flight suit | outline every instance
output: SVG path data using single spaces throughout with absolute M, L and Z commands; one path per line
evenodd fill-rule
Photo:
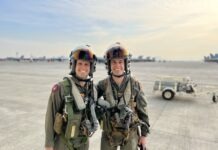
M 131 109 L 138 118 L 140 120 L 145 123 L 141 125 L 141 132 L 142 136 L 146 136 L 149 132 L 149 120 L 147 112 L 147 101 L 143 91 L 142 90 L 139 82 L 137 81 L 132 77 L 128 75 L 124 79 L 120 86 L 117 85 L 109 75 L 109 77 L 105 79 L 100 81 L 97 85 L 98 97 L 99 99 L 102 95 L 103 96 L 105 100 L 111 103 L 110 100 L 108 100 L 111 95 L 113 96 L 116 104 L 115 105 L 119 103 L 125 103 L 121 101 L 128 101 L 127 104 L 129 108 Z M 104 115 L 101 120 L 102 123 L 103 121 L 103 130 L 101 140 L 101 150 L 116 150 L 119 145 L 121 150 L 137 150 L 137 146 L 139 138 L 138 134 L 137 133 L 137 127 L 133 125 L 132 126 L 128 132 L 128 137 L 123 139 L 118 136 L 116 136 L 112 137 L 114 130 L 111 130 L 112 126 L 111 122 L 107 121 L 112 119 L 107 116 L 108 115 Z M 119 99 L 119 95 L 121 95 L 127 91 L 130 91 L 128 86 L 130 86 L 131 90 L 131 96 L 133 100 L 134 105 L 128 105 L 129 103 L 132 100 L 123 100 L 127 98 L 125 98 Z M 109 86 L 111 86 L 111 93 L 108 97 L 108 92 L 107 92 Z
M 55 116 L 57 112 L 62 113 L 63 113 L 63 109 L 65 100 L 65 96 L 69 94 L 71 92 L 70 89 L 70 83 L 66 80 L 64 80 L 53 86 L 52 91 L 49 98 L 46 115 L 45 120 L 45 147 L 52 147 L 56 150 L 68 150 L 68 148 L 66 144 L 65 143 L 66 141 L 60 136 L 64 135 L 59 135 L 54 131 L 53 127 L 54 127 Z M 90 85 L 88 84 L 87 83 L 84 87 L 80 86 L 79 81 L 75 78 L 72 76 L 71 78 L 74 82 L 78 89 L 81 94 L 84 95 L 93 90 L 90 90 Z M 81 142 L 80 146 L 76 148 L 75 147 L 72 149 L 77 150 L 88 150 L 89 146 L 89 137 L 86 137 L 86 140 L 82 142 Z M 73 110 L 75 114 L 77 114 L 81 113 L 82 115 L 81 123 L 84 119 L 86 114 L 83 112 L 88 111 L 87 105 L 86 107 L 87 108 L 82 111 L 77 110 L 75 106 L 73 106 Z M 65 132 L 64 130 L 63 133 Z

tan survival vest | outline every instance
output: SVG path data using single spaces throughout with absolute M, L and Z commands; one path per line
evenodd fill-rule
M 118 93 L 116 94 L 121 94 L 122 96 L 120 99 L 119 103 L 117 105 L 117 100 L 115 100 L 113 94 L 113 90 L 111 84 L 110 78 L 105 79 L 105 86 L 106 86 L 105 90 L 106 102 L 107 100 L 110 104 L 111 108 L 112 108 L 116 106 L 127 105 L 133 112 L 132 123 L 139 121 L 138 116 L 135 111 L 136 103 L 134 99 L 133 86 L 136 84 L 132 84 L 136 81 L 134 79 L 130 77 L 130 78 L 123 93 Z M 111 145 L 121 145 L 128 139 L 130 130 L 121 132 L 117 130 L 117 129 L 112 126 L 114 125 L 113 121 L 105 116 L 103 120 L 103 130 L 106 131 L 108 136 L 110 140 Z M 117 142 L 113 140 L 120 137 L 124 139 L 121 140 L 123 141 L 122 143 L 117 143 Z

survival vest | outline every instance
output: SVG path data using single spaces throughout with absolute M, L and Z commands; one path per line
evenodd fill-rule
M 106 102 L 107 100 L 110 104 L 111 108 L 115 108 L 113 107 L 119 108 L 126 107 L 130 109 L 131 109 L 132 113 L 131 119 L 129 123 L 130 123 L 133 128 L 134 123 L 135 124 L 138 123 L 138 116 L 136 112 L 135 111 L 136 103 L 134 99 L 134 98 L 136 94 L 133 90 L 136 81 L 131 77 L 130 77 L 126 86 L 125 90 L 120 93 L 118 91 L 117 95 L 119 96 L 119 101 L 116 99 L 115 98 L 113 88 L 112 88 L 110 79 L 109 77 L 104 81 L 105 83 L 105 92 Z M 119 117 L 118 119 L 122 119 L 122 116 L 121 111 L 119 111 L 117 112 L 121 113 L 116 116 L 111 116 L 111 114 L 105 116 L 103 120 L 103 130 L 106 131 L 108 136 L 110 140 L 111 145 L 117 146 L 120 145 L 124 144 L 124 143 L 128 138 L 131 129 L 121 130 L 118 129 L 116 118 L 118 116 Z M 115 143 L 117 142 L 112 139 L 116 139 L 120 137 L 122 140 L 120 141 L 124 141 L 122 143 Z
M 64 113 L 63 117 L 65 117 L 66 123 L 65 133 L 62 134 L 62 138 L 64 139 L 65 143 L 68 147 L 70 149 L 78 147 L 82 144 L 80 143 L 86 143 L 87 141 L 88 136 L 82 135 L 81 137 L 80 133 L 81 129 L 80 130 L 83 112 L 86 108 L 86 105 L 84 101 L 84 97 L 81 94 L 75 83 L 72 79 L 71 77 L 65 77 L 63 82 L 62 83 L 64 87 L 64 96 L 65 98 L 63 111 Z M 97 99 L 97 92 L 93 85 L 92 87 L 93 87 L 92 91 L 94 92 L 93 96 L 94 96 L 93 100 L 96 101 Z

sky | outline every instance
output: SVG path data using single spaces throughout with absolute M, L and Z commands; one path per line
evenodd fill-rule
M 134 57 L 138 57 L 140 55 L 156 57 L 168 60 L 201 60 L 210 53 L 218 53 L 218 0 L 0 0 L 0 58 L 4 58 L 8 56 L 14 57 L 22 55 L 26 57 L 35 56 L 35 57 L 44 56 L 48 57 L 69 56 L 70 51 L 79 46 L 89 44 L 98 57 L 102 57 L 109 46 L 118 41 L 125 46 Z

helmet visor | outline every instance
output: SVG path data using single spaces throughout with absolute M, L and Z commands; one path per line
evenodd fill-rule
M 120 58 L 124 58 L 128 57 L 128 51 L 125 49 L 121 47 L 115 47 L 107 51 L 106 55 L 107 59 Z
M 76 60 L 80 59 L 88 61 L 92 61 L 96 58 L 93 57 L 95 57 L 93 53 L 91 51 L 82 49 L 80 50 L 76 50 L 78 51 L 73 52 L 73 59 Z

